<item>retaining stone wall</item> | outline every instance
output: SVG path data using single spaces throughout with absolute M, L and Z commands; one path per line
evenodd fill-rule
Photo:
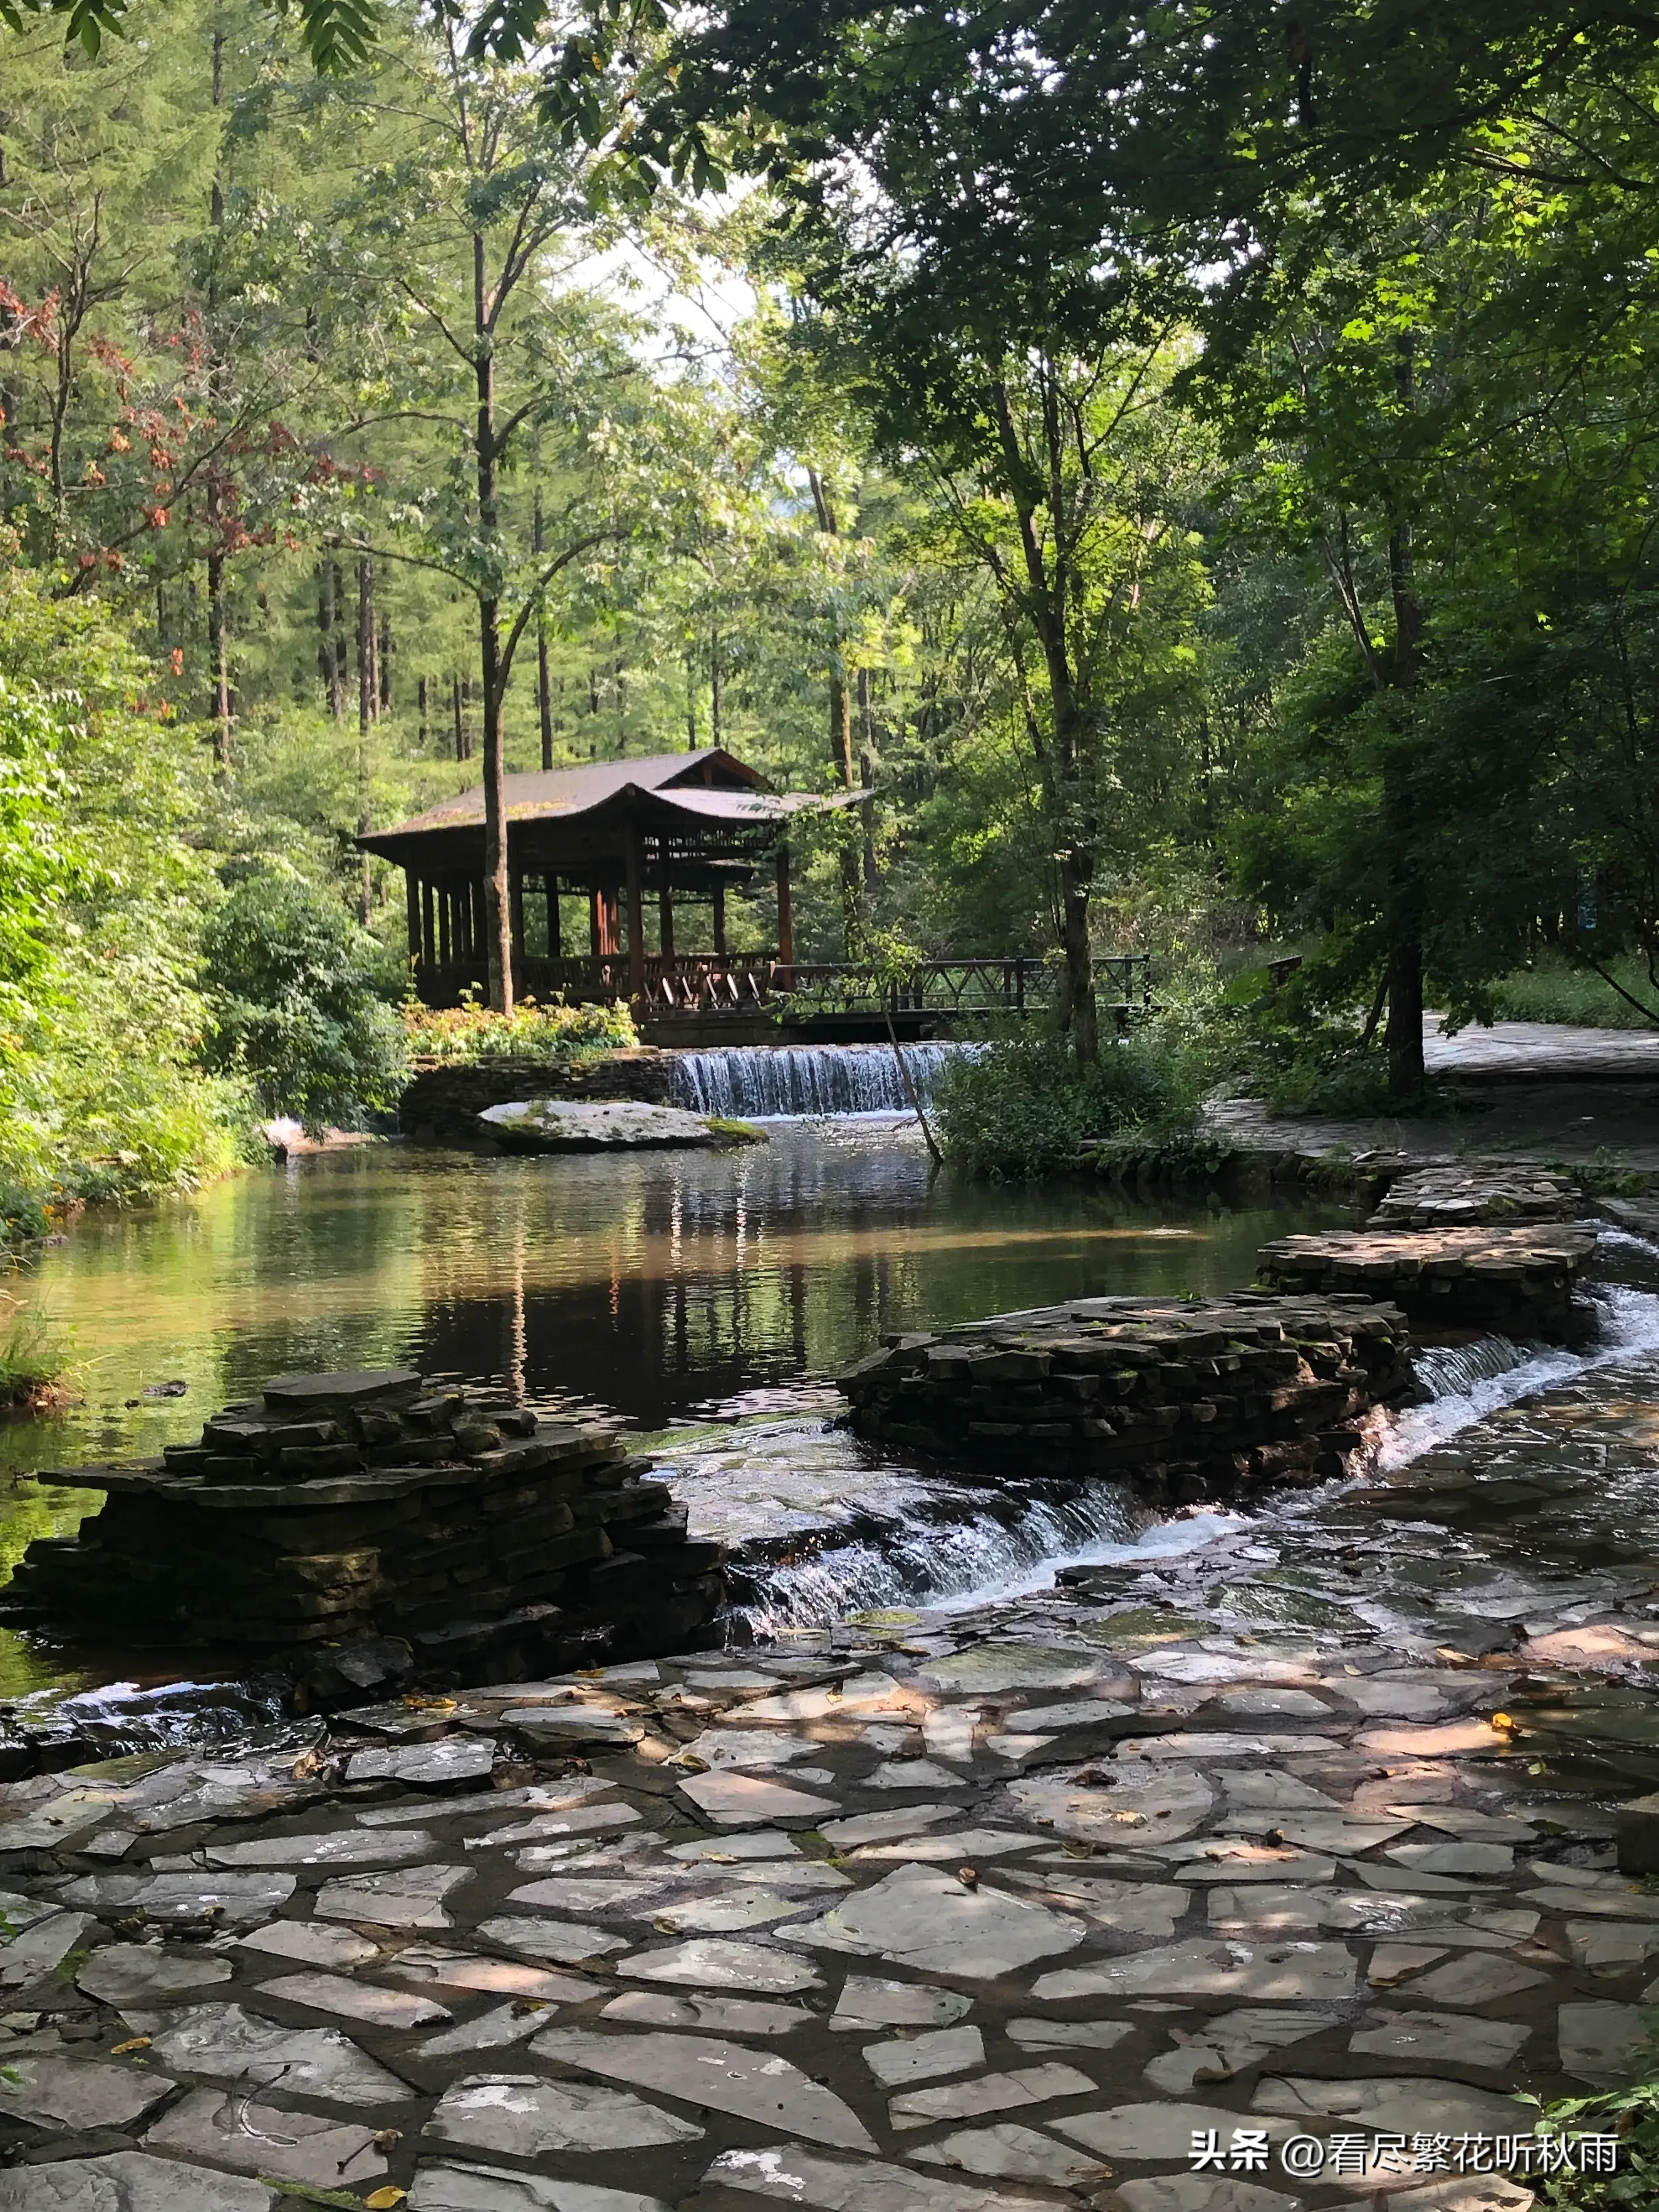
M 564 1066 L 532 1060 L 501 1060 L 460 1063 L 441 1062 L 419 1067 L 399 1102 L 398 1118 L 401 1132 L 419 1140 L 477 1143 L 480 1136 L 477 1115 L 489 1107 L 539 1097 L 575 1100 L 627 1100 L 655 1104 L 668 1104 L 674 1054 L 652 1048 L 639 1048 Z

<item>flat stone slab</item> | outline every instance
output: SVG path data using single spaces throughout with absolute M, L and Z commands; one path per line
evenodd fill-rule
M 168 1873 L 153 1875 L 105 1875 L 82 1878 L 67 1884 L 62 1894 L 67 1903 L 111 1917 L 137 1916 L 161 1923 L 213 1921 L 223 1925 L 249 1925 L 266 1919 L 292 1896 L 297 1885 L 293 1875 L 276 1873 Z
M 915 1984 L 849 1974 L 845 1979 L 830 2026 L 832 2031 L 866 2031 L 897 2027 L 946 2027 L 964 2017 L 972 2008 L 972 2000 L 959 1993 Z
M 1537 2120 L 1537 2108 L 1494 2092 L 1425 2076 L 1393 2076 L 1343 2080 L 1271 2075 L 1260 2081 L 1251 2101 L 1250 2110 L 1310 2124 L 1329 2118 L 1379 2133 L 1510 2134 L 1531 2134 Z
M 1014 2123 L 1003 2123 L 989 2128 L 960 2130 L 909 2154 L 916 2160 L 989 2178 L 1035 2180 L 1060 2189 L 1079 2190 L 1112 2178 L 1111 2167 L 1030 2128 Z
M 317 1923 L 279 1919 L 236 1939 L 238 1949 L 330 1968 L 343 1968 L 363 1964 L 380 1955 L 379 1945 L 349 1929 Z
M 547 2002 L 580 2003 L 601 1993 L 602 1984 L 513 1960 L 411 1943 L 387 1961 L 385 1971 L 398 1979 L 459 1990 L 532 1999 Z
M 705 2185 L 815 2209 L 815 2212 L 1054 2212 L 1053 2198 L 1036 2199 L 919 2173 L 911 2168 L 869 2160 L 848 2163 L 792 2143 L 759 2150 L 731 2150 L 716 2159 L 704 2175 Z
M 249 2014 L 240 2005 L 211 2003 L 185 2008 L 154 2039 L 150 2056 L 161 2063 L 210 2079 L 265 2087 L 280 2079 L 283 2092 L 353 2106 L 407 2103 L 416 2094 L 407 2084 L 376 2063 L 337 2030 L 322 2027 L 290 2028 Z
M 1642 2008 L 1606 2001 L 1563 2004 L 1559 2009 L 1558 2027 L 1560 2063 L 1565 2072 L 1601 2085 L 1631 2079 L 1646 2032 Z
M 714 1996 L 670 1996 L 644 1990 L 624 1991 L 605 2007 L 600 2016 L 627 2027 L 665 2027 L 715 2034 L 769 2037 L 791 2033 L 812 2023 L 817 2016 L 799 2007 L 767 2002 Z
M 689 1776 L 678 1784 L 679 1790 L 708 1818 L 721 1826 L 744 1827 L 775 1824 L 798 1827 L 816 1826 L 823 1814 L 836 1814 L 842 1809 L 836 1802 L 750 1774 L 727 1771 Z
M 1024 1820 L 1045 1824 L 1055 1836 L 1132 1848 L 1142 1830 L 1151 1831 L 1150 1838 L 1167 1844 L 1190 1833 L 1209 1817 L 1215 1802 L 1215 1789 L 1202 1772 L 1184 1768 L 1149 1766 L 1143 1779 L 1123 1771 L 1113 1789 L 1104 1790 L 1060 1776 L 1011 1782 L 1006 1794 Z
M 987 1695 L 1018 1691 L 1096 1688 L 1103 1695 L 1134 1695 L 1135 1682 L 1116 1662 L 1075 1647 L 984 1644 L 930 1663 L 920 1670 L 919 1680 L 929 1689 L 951 1696 Z M 1021 1722 L 1031 1721 L 1035 1716 L 1022 1714 Z
M 356 2122 L 343 2122 L 263 2103 L 244 2090 L 198 2089 L 171 2108 L 147 2131 L 146 2148 L 175 2152 L 248 2174 L 269 2174 L 325 2190 L 370 2184 L 388 2170 L 374 2130 Z
M 0 2112 L 50 2130 L 75 2132 L 99 2129 L 127 2129 L 170 2094 L 175 2085 L 170 2078 L 128 2063 L 94 2058 L 70 2058 L 52 2051 L 34 2052 L 27 2050 L 5 2051 L 6 2078 L 0 2078 Z
M 1297 1942 L 1252 1945 L 1194 1941 L 1047 1973 L 1032 1986 L 1037 2000 L 1053 2002 L 1080 1997 L 1158 1996 L 1200 1999 L 1236 1997 L 1259 2002 L 1342 2002 L 1354 1996 L 1358 1980 L 1354 1960 L 1343 1944 Z
M 111 1942 L 98 1948 L 77 1971 L 75 1984 L 82 1991 L 118 2010 L 131 2005 L 163 2005 L 231 1979 L 233 1969 L 228 1960 L 198 1949 Z
M 198 2166 L 138 2151 L 126 2151 L 52 2164 L 17 2166 L 0 2172 L 0 2212 L 270 2212 L 278 2201 L 277 2193 L 253 2179 L 209 2172 Z
M 983 2039 L 977 2027 L 955 2027 L 864 2046 L 861 2055 L 878 2082 L 885 2089 L 901 2088 L 913 2082 L 953 2074 L 985 2064 Z
M 578 1923 L 558 1918 L 501 1916 L 480 1923 L 477 1935 L 529 1957 L 562 1965 L 576 1965 L 626 1949 L 628 1940 Z
M 969 2081 L 936 2083 L 901 2092 L 889 2101 L 890 2123 L 896 2130 L 924 2126 L 941 2121 L 969 2118 L 983 2113 L 1096 2094 L 1096 2083 L 1073 2066 L 1050 2061 L 1017 2072 L 985 2074 Z
M 348 1877 L 323 1886 L 313 1908 L 318 1917 L 395 1928 L 444 1929 L 453 1924 L 442 1901 L 456 1888 L 473 1877 L 473 1868 L 439 1864 L 394 1871 L 385 1875 Z
M 324 1972 L 288 1975 L 260 1984 L 260 1994 L 265 1997 L 391 2029 L 405 2030 L 449 2021 L 453 2014 L 441 2004 L 405 1990 L 392 1990 Z
M 661 2198 L 562 2178 L 471 2165 L 461 2161 L 445 2162 L 422 2161 L 417 2169 L 408 2200 L 408 2212 L 672 2212 Z
M 791 1994 L 822 1986 L 820 1976 L 808 1962 L 789 1953 L 732 1939 L 698 1938 L 659 1949 L 635 1953 L 616 1961 L 616 1972 L 629 1978 L 721 1990 L 747 1990 L 774 1994 Z
M 906 1867 L 839 1903 L 820 1918 L 778 1930 L 781 1940 L 855 1953 L 872 1953 L 921 1972 L 993 1980 L 1041 1958 L 1075 1948 L 1087 1932 L 1085 1922 L 981 1885 L 970 1888 L 953 1877 L 919 1867 Z
M 742 2045 L 711 2038 L 654 2032 L 622 2036 L 555 2028 L 538 2036 L 532 2049 L 540 2057 L 612 2080 L 625 2081 L 694 2105 L 700 2105 L 835 2147 L 874 2152 L 878 2145 L 848 2104 L 780 2055 L 757 2053 Z
M 1431 2064 L 1462 2065 L 1494 2072 L 1507 2069 L 1531 2032 L 1526 2025 L 1413 2010 L 1387 2014 L 1376 2027 L 1358 2030 L 1350 2038 L 1349 2049 L 1357 2056 L 1413 2060 Z
M 491 1741 L 471 1736 L 456 1736 L 429 1743 L 368 1748 L 353 1754 L 347 1765 L 347 1781 L 388 1780 L 422 1788 L 488 1780 L 498 1753 Z
M 720 1125 L 708 1117 L 679 1109 L 627 1101 L 582 1102 L 540 1098 L 505 1103 L 484 1109 L 477 1118 L 487 1132 L 508 1151 L 547 1153 L 666 1149 L 731 1149 L 734 1145 L 766 1141 L 764 1133 L 739 1124 Z
M 550 2081 L 541 2076 L 495 2075 L 467 2077 L 447 2089 L 423 2132 L 433 2139 L 526 2160 L 566 2152 L 617 2152 L 701 2139 L 703 2129 L 626 2092 L 585 2081 Z
M 388 1869 L 419 1861 L 435 1849 L 432 1838 L 422 1831 L 392 1828 L 353 1829 L 316 1834 L 294 1834 L 224 1844 L 208 1844 L 203 1855 L 210 1866 L 216 1869 L 356 1866 Z

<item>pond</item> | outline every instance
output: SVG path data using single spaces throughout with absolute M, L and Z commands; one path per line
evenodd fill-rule
M 73 1339 L 81 1401 L 59 1419 L 0 1425 L 0 1474 L 154 1455 L 273 1374 L 297 1369 L 405 1364 L 472 1383 L 509 1379 L 532 1403 L 574 1391 L 614 1410 L 642 1431 L 680 1431 L 667 1461 L 702 1522 L 741 1539 L 775 1520 L 780 1481 L 810 1519 L 816 1501 L 862 1486 L 873 1505 L 890 1474 L 857 1456 L 827 1424 L 824 1380 L 874 1345 L 880 1333 L 1099 1292 L 1212 1292 L 1250 1280 L 1257 1247 L 1270 1236 L 1344 1219 L 1334 1206 L 1227 1208 L 1214 1200 L 1143 1206 L 1090 1184 L 976 1186 L 935 1171 L 911 1130 L 856 1118 L 773 1125 L 768 1145 L 731 1153 L 501 1159 L 399 1145 L 367 1146 L 249 1173 L 185 1200 L 125 1213 L 88 1213 L 32 1270 L 36 1302 Z M 0 1568 L 6 1571 L 35 1535 L 74 1528 L 85 1496 L 29 1486 L 0 1508 Z M 57 1662 L 0 1640 L 0 1694 L 58 1679 Z M 793 1414 L 756 1428 L 744 1416 Z

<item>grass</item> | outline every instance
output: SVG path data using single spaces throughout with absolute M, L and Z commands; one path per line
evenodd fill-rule
M 0 1413 L 47 1413 L 64 1406 L 71 1395 L 64 1378 L 69 1363 L 69 1348 L 64 1340 L 55 1336 L 43 1316 L 13 1299 L 9 1313 L 0 1313 Z
M 1644 1017 L 1596 973 L 1571 967 L 1559 954 L 1550 952 L 1500 980 L 1492 989 L 1492 1010 L 1497 1019 L 1644 1030 L 1659 1025 Z M 1645 1005 L 1659 1009 L 1659 994 L 1647 975 L 1645 963 L 1632 957 L 1608 962 L 1609 973 Z

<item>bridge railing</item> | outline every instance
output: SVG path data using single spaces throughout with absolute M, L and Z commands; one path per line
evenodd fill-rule
M 934 1014 L 963 1018 L 1023 1014 L 1051 1005 L 1059 988 L 1060 963 L 1033 957 L 925 960 L 898 974 L 868 963 L 781 963 L 769 955 L 653 954 L 645 957 L 641 1011 L 657 1021 L 787 1012 L 791 1016 Z M 629 957 L 619 955 L 521 958 L 514 978 L 518 994 L 548 1002 L 628 1000 L 630 988 Z M 1103 1003 L 1126 1015 L 1147 1005 L 1147 957 L 1116 954 L 1096 960 L 1096 977 Z M 421 996 L 430 1005 L 458 1004 L 467 991 L 481 991 L 486 981 L 483 962 L 469 961 L 422 969 L 416 978 Z

